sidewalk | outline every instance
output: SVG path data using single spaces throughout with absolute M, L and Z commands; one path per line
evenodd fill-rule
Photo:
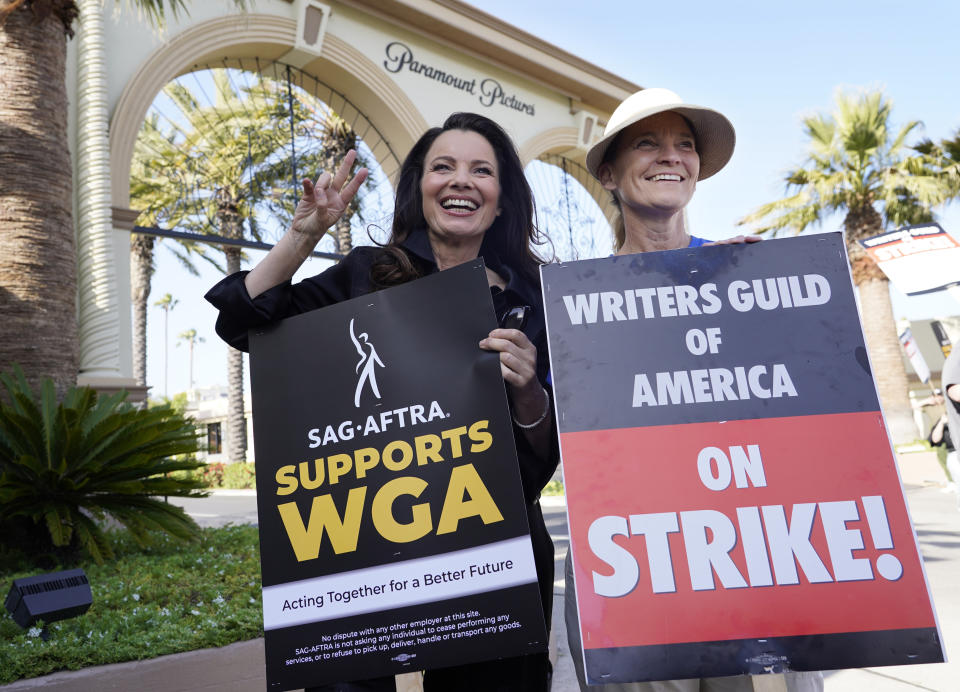
M 901 692 L 921 690 L 948 692 L 960 689 L 960 582 L 960 516 L 957 494 L 944 491 L 946 478 L 933 453 L 900 454 L 898 462 L 909 508 L 918 539 L 947 656 L 947 663 L 829 671 L 825 673 L 825 692 Z

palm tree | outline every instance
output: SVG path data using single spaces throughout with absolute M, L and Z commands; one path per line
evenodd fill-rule
M 178 335 L 179 343 L 187 343 L 189 348 L 189 390 L 193 391 L 194 385 L 193 369 L 194 357 L 194 348 L 197 343 L 202 343 L 206 340 L 198 335 L 196 329 L 191 328 L 182 332 Z
M 0 314 L 3 320 L 3 336 L 0 340 L 0 371 L 18 361 L 31 385 L 38 386 L 43 377 L 51 377 L 59 394 L 76 383 L 78 365 L 76 252 L 72 211 L 72 175 L 67 133 L 66 38 L 71 35 L 83 0 L 0 0 L 0 95 L 0 169 L 3 173 L 5 202 L 0 211 Z M 162 24 L 168 10 L 175 15 L 186 8 L 186 0 L 128 0 L 154 24 Z M 233 0 L 239 7 L 246 7 L 246 0 Z
M 955 199 L 960 197 L 960 128 L 950 138 L 942 139 L 938 144 L 929 139 L 922 141 L 914 147 L 915 150 L 933 160 L 940 170 L 948 185 L 950 198 Z
M 163 90 L 169 111 L 176 109 L 176 119 L 156 112 L 147 118 L 138 137 L 131 169 L 131 206 L 141 209 L 140 224 L 173 227 L 199 234 L 212 233 L 238 240 L 248 237 L 260 241 L 260 221 L 281 229 L 289 225 L 296 202 L 291 166 L 291 135 L 296 149 L 296 167 L 303 173 L 334 167 L 359 138 L 349 125 L 321 102 L 298 88 L 295 97 L 288 84 L 252 73 L 217 68 L 198 75 L 197 82 L 211 80 L 215 99 L 206 103 L 180 80 L 169 83 Z M 227 364 L 230 462 L 246 460 L 246 422 L 243 397 L 243 360 L 240 352 L 228 347 Z M 192 254 L 212 263 L 221 271 L 233 273 L 241 269 L 242 252 L 239 246 L 222 244 L 224 266 L 204 251 L 204 244 L 178 242 L 177 258 L 190 270 Z M 135 272 L 134 301 L 147 301 L 153 243 L 139 240 L 133 246 Z M 339 233 L 339 249 L 344 252 L 350 249 L 349 215 L 360 212 L 354 205 L 331 233 Z M 145 358 L 145 350 L 134 355 Z M 291 118 L 295 129 L 290 133 Z
M 175 308 L 179 301 L 172 297 L 171 293 L 167 293 L 153 304 L 159 306 L 164 312 L 164 396 L 169 397 L 168 384 L 168 352 L 169 348 L 168 331 L 168 327 L 169 313 Z
M 184 122 L 173 122 L 164 130 L 156 113 L 144 123 L 135 151 L 131 174 L 131 204 L 146 211 L 139 217 L 151 226 L 163 224 L 197 233 L 215 233 L 231 239 L 244 239 L 248 227 L 255 240 L 261 240 L 256 223 L 244 224 L 253 216 L 256 206 L 277 189 L 290 188 L 281 155 L 288 143 L 286 129 L 272 125 L 282 108 L 281 94 L 274 88 L 260 83 L 239 94 L 226 70 L 210 70 L 216 96 L 215 103 L 204 103 L 183 84 L 175 81 L 164 87 L 164 94 L 177 109 Z M 227 361 L 229 461 L 245 461 L 247 445 L 245 406 L 243 398 L 243 360 L 241 351 L 228 347 Z M 241 270 L 242 249 L 234 245 L 222 245 L 225 267 L 214 261 L 219 270 L 229 274 Z
M 855 285 L 859 291 L 865 339 L 873 364 L 879 393 L 891 435 L 896 443 L 912 441 L 917 435 L 908 398 L 908 385 L 890 299 L 888 280 L 857 241 L 883 232 L 889 224 L 900 225 L 933 219 L 933 207 L 944 202 L 951 193 L 945 177 L 931 157 L 910 149 L 905 141 L 921 124 L 913 120 L 894 133 L 890 123 L 892 102 L 879 91 L 856 93 L 837 91 L 835 109 L 831 115 L 818 114 L 804 119 L 804 129 L 810 141 L 806 166 L 787 172 L 786 180 L 789 196 L 761 206 L 738 223 L 754 225 L 757 232 L 785 230 L 798 234 L 833 213 L 843 213 L 848 254 Z
M 182 208 L 189 195 L 182 194 L 191 174 L 182 151 L 178 153 L 174 133 L 164 133 L 159 126 L 157 113 L 152 113 L 144 123 L 137 140 L 131 166 L 131 203 L 142 211 L 137 221 L 140 225 L 164 227 L 176 226 L 183 214 L 190 214 Z M 147 343 L 147 307 L 155 265 L 154 254 L 158 238 L 150 234 L 131 233 L 131 300 L 133 308 L 133 355 L 134 375 L 139 385 L 146 385 Z M 189 273 L 199 274 L 193 262 L 193 255 L 212 261 L 206 252 L 207 246 L 191 241 L 179 240 L 165 245 Z M 179 189 L 169 184 L 171 176 L 180 181 Z M 171 160 L 158 158 L 157 151 L 164 155 L 175 155 Z
M 131 299 L 133 310 L 133 333 L 132 337 L 134 377 L 138 386 L 146 386 L 147 371 L 146 364 L 147 342 L 146 336 L 147 314 L 146 306 L 150 294 L 152 278 L 155 270 L 153 256 L 156 237 L 151 235 L 131 233 L 130 239 L 131 253 Z
M 67 98 L 65 84 L 66 38 L 78 10 L 72 1 L 24 4 L 23 0 L 0 0 L 0 85 L 0 159 L 5 199 L 0 208 L 0 314 L 4 323 L 0 340 L 0 370 L 10 370 L 14 363 L 20 364 L 31 386 L 38 388 L 43 377 L 51 377 L 59 394 L 76 383 L 78 364 L 76 304 L 76 253 L 71 205 L 72 193 L 71 161 L 67 145 Z
M 288 226 L 295 203 L 288 152 L 291 136 L 288 123 L 290 103 L 280 84 L 217 68 L 206 73 L 214 86 L 215 102 L 206 104 L 181 82 L 171 82 L 163 92 L 181 116 L 164 127 L 157 114 L 145 121 L 138 141 L 131 173 L 131 205 L 144 210 L 140 218 L 148 225 L 167 225 L 196 233 L 217 234 L 227 238 L 261 240 L 257 217 L 267 215 L 280 227 Z M 229 461 L 244 461 L 246 454 L 246 421 L 243 394 L 243 353 L 229 347 L 227 356 Z M 305 104 L 300 93 L 292 102 L 295 137 L 301 151 L 296 160 L 302 171 L 314 171 L 322 167 L 322 151 L 316 146 L 310 147 L 305 140 L 315 140 L 311 115 L 316 106 Z M 228 274 L 241 270 L 242 251 L 240 246 L 225 244 L 220 247 L 225 260 L 222 266 L 195 247 L 187 247 L 185 253 L 196 252 Z M 146 265 L 147 254 L 139 261 Z

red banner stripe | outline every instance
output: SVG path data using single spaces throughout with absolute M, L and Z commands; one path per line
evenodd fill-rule
M 561 439 L 584 644 L 587 649 L 729 639 L 936 627 L 895 464 L 879 412 L 869 412 L 567 433 Z M 628 552 L 638 566 L 635 586 L 627 593 L 613 597 L 597 596 L 594 577 L 617 575 L 610 563 L 596 555 L 604 543 L 601 519 L 634 529 L 605 540 L 621 560 Z M 656 593 L 648 558 L 652 551 L 662 586 L 672 578 L 675 590 Z M 664 537 L 670 556 L 664 564 L 664 549 L 652 545 L 656 535 Z M 601 538 L 589 541 L 591 525 Z M 660 526 L 645 534 L 638 532 L 644 526 Z M 732 547 L 727 551 L 717 548 L 726 540 Z M 805 521 L 810 525 L 809 540 L 804 534 Z M 677 530 L 664 530 L 673 520 Z

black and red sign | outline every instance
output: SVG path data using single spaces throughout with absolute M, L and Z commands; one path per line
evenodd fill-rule
M 419 280 L 284 320 L 250 337 L 267 679 L 270 690 L 285 690 L 544 651 L 546 636 L 510 418 L 498 354 L 477 347 L 496 323 L 482 259 Z
M 588 681 L 606 683 L 943 661 L 941 639 L 869 365 L 840 233 L 810 237 L 632 255 L 549 266 L 542 270 L 580 624 Z
M 960 243 L 935 222 L 905 227 L 860 240 L 860 244 L 899 291 L 909 296 L 925 294 L 960 284 Z

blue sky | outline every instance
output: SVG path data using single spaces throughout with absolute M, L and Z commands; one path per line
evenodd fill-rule
M 882 88 L 894 103 L 893 122 L 898 126 L 917 119 L 923 122 L 922 134 L 933 139 L 945 138 L 960 128 L 960 96 L 956 87 L 960 48 L 954 33 L 960 22 L 960 4 L 952 0 L 921 0 L 908 4 L 886 0 L 855 2 L 812 0 L 802 3 L 739 0 L 671 2 L 608 1 L 604 2 L 487 0 L 470 4 L 643 87 L 668 87 L 688 101 L 722 111 L 735 124 L 738 140 L 734 157 L 722 172 L 701 184 L 689 209 L 692 231 L 712 239 L 739 233 L 734 222 L 759 205 L 784 195 L 783 172 L 802 163 L 805 143 L 800 122 L 803 115 L 829 111 L 837 88 Z M 187 346 L 174 347 L 176 334 L 193 327 L 207 341 L 197 347 L 194 376 L 198 387 L 225 382 L 225 352 L 213 330 L 214 313 L 202 300 L 202 293 L 219 278 L 210 272 L 197 280 L 176 269 L 174 257 L 161 248 L 150 303 L 148 382 L 156 394 L 163 394 L 163 312 L 151 304 L 168 291 L 181 301 L 170 315 L 169 392 L 183 391 L 188 385 Z M 907 299 L 893 292 L 896 316 L 919 318 L 960 313 L 960 303 L 942 293 L 934 296 Z M 940 211 L 940 224 L 960 238 L 960 200 Z M 821 230 L 839 230 L 843 218 L 829 218 Z M 315 274 L 323 265 L 314 263 L 302 271 Z

